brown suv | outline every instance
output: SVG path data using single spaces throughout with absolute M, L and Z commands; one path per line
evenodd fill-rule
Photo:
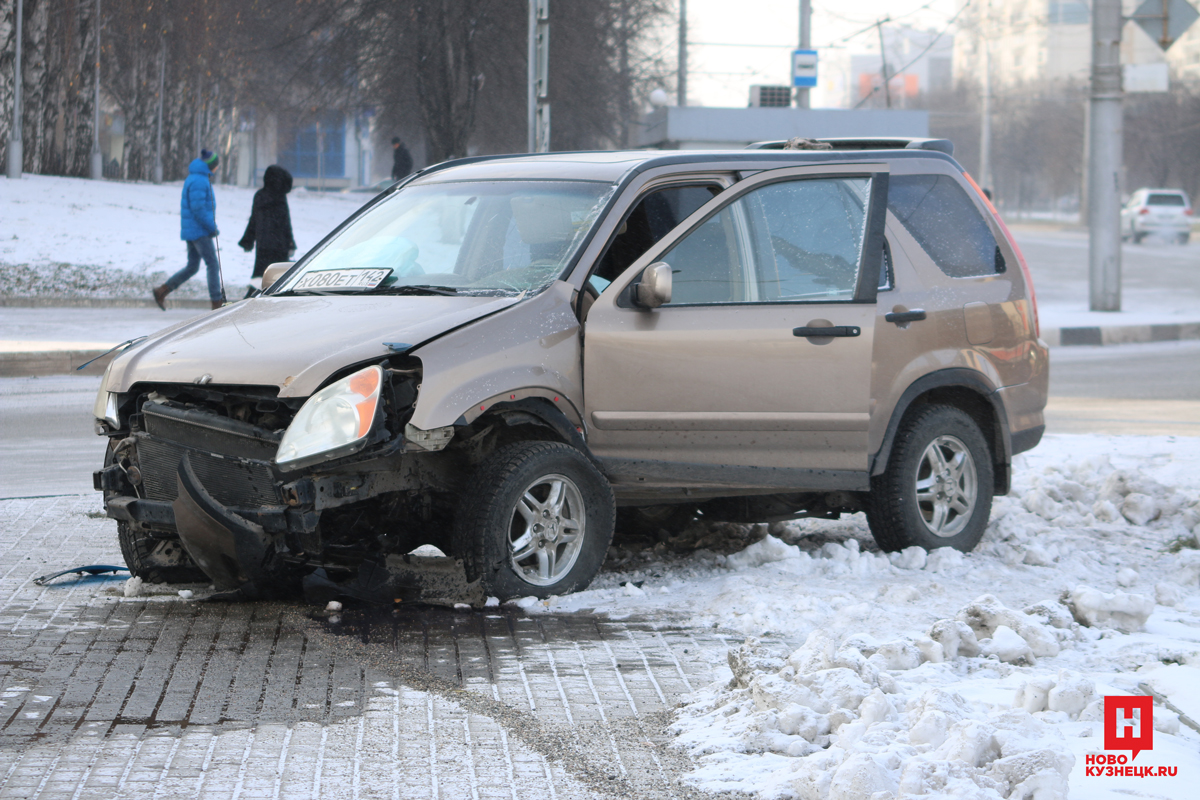
M 585 588 L 602 564 L 618 518 L 669 526 L 693 518 L 750 522 L 865 511 L 880 547 L 973 548 L 983 534 L 994 494 L 1008 491 L 1012 455 L 1038 444 L 1049 375 L 1028 268 L 1000 219 L 941 140 L 827 140 L 833 149 L 791 151 L 773 142 L 748 151 L 559 153 L 465 159 L 428 168 L 375 198 L 298 262 L 270 268 L 261 295 L 157 334 L 122 353 L 107 371 L 96 404 L 97 429 L 110 440 L 105 467 L 94 476 L 132 572 L 155 581 L 210 577 L 219 588 L 259 597 L 303 585 L 313 596 L 340 594 L 377 599 L 560 594 Z M 449 558 L 412 555 L 423 544 L 436 544 Z

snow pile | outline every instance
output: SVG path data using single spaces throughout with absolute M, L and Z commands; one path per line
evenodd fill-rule
M 92 180 L 28 174 L 18 181 L 7 181 L 0 196 L 0 218 L 5 222 L 0 247 L 0 294 L 14 296 L 145 297 L 154 286 L 185 265 L 186 255 L 180 236 L 179 208 L 182 182 L 161 184 Z M 298 255 L 303 254 L 374 195 L 367 193 L 310 192 L 297 188 L 288 197 Z M 255 189 L 215 185 L 223 275 L 230 294 L 249 282 L 255 256 L 236 247 L 246 226 Z M 200 274 L 179 289 L 178 296 L 208 298 L 202 264 Z
M 1153 677 L 1178 668 L 1200 671 L 1200 551 L 1194 538 L 1200 518 L 1200 438 L 1048 436 L 1036 450 L 1015 459 L 1013 492 L 998 499 L 984 540 L 972 553 L 914 548 L 891 554 L 878 553 L 862 515 L 754 526 L 694 525 L 686 531 L 638 542 L 619 535 L 605 570 L 587 591 L 531 605 L 528 613 L 559 613 L 589 609 L 612 617 L 677 615 L 683 623 L 738 637 L 710 657 L 730 670 L 720 682 L 699 690 L 674 720 L 675 740 L 698 760 L 690 781 L 701 790 L 736 791 L 763 798 L 902 797 L 912 795 L 964 798 L 1106 798 L 1141 785 L 1103 787 L 1085 775 L 1085 755 L 1103 752 L 1100 697 L 1143 693 Z M 1155 750 L 1139 755 L 1137 764 L 1174 764 L 1193 773 L 1200 769 L 1200 737 L 1163 703 L 1155 702 Z M 1163 679 L 1164 703 L 1200 705 L 1200 683 Z M 1162 797 L 1191 798 L 1188 780 L 1155 784 Z
M 709 791 L 747 791 L 763 798 L 784 797 L 831 800 L 937 794 L 959 797 L 1015 797 L 1064 798 L 1075 758 L 1051 727 L 1033 717 L 1027 708 L 988 708 L 940 687 L 908 690 L 892 675 L 923 668 L 933 679 L 941 653 L 936 648 L 924 653 L 917 643 L 899 638 L 876 646 L 868 635 L 851 636 L 839 643 L 818 630 L 786 659 L 773 657 L 755 639 L 730 652 L 731 683 L 702 690 L 698 700 L 681 711 L 672 730 L 700 765 L 692 779 Z M 1066 677 L 1061 705 L 1075 704 L 1095 696 L 1095 687 L 1078 685 Z M 1041 694 L 1043 709 L 1054 682 Z

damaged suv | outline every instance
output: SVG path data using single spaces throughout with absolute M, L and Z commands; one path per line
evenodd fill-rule
M 560 153 L 471 158 L 430 167 L 376 197 L 299 261 L 269 268 L 260 295 L 161 332 L 122 351 L 108 367 L 96 403 L 97 431 L 110 439 L 105 464 L 94 476 L 132 572 L 152 581 L 211 579 L 217 588 L 253 598 L 296 591 L 379 600 L 546 596 L 581 590 L 597 575 L 617 523 L 669 529 L 693 519 L 752 522 L 864 512 L 881 548 L 974 548 L 986 526 L 994 493 L 1008 492 L 1011 456 L 1038 444 L 1049 377 L 1028 267 L 1002 222 L 942 140 L 825 140 L 827 148 L 793 151 L 771 142 L 745 151 Z M 420 545 L 435 545 L 446 557 L 414 555 Z

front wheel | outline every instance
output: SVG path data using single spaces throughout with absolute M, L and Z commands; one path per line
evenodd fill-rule
M 148 583 L 208 583 L 212 580 L 199 568 L 184 549 L 178 536 L 171 534 L 154 535 L 148 532 L 136 530 L 124 522 L 118 522 L 118 538 L 123 557 L 132 576 L 138 577 Z
M 557 442 L 520 442 L 495 451 L 479 465 L 464 497 L 454 526 L 454 552 L 463 558 L 469 580 L 480 579 L 486 593 L 504 599 L 523 596 L 550 597 L 582 590 L 590 583 L 602 565 L 614 531 L 615 505 L 612 487 L 596 467 L 576 448 Z
M 901 423 L 887 468 L 883 474 L 873 478 L 867 505 L 868 522 L 878 544 L 884 551 L 897 551 L 913 545 L 932 550 L 941 547 L 951 547 L 966 552 L 974 548 L 981 538 L 989 518 L 993 494 L 993 471 L 990 450 L 976 422 L 960 408 L 942 405 L 930 405 L 919 409 Z

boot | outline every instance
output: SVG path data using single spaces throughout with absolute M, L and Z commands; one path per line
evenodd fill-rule
M 164 284 L 153 289 L 153 299 L 160 309 L 165 310 L 165 299 L 171 290 L 168 286 Z
M 212 310 L 217 310 L 221 308 L 224 304 L 224 300 L 218 300 L 214 301 L 211 301 L 211 306 Z

